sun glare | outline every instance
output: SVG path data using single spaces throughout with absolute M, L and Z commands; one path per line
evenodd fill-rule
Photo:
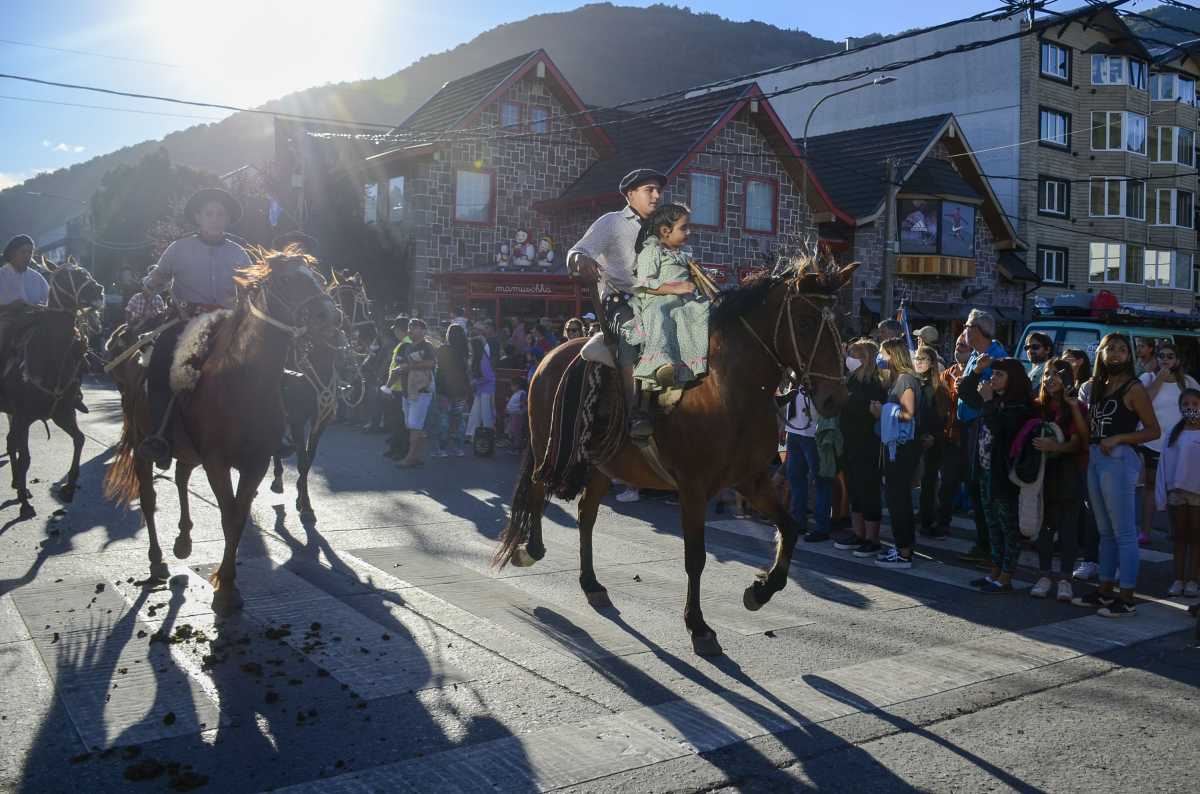
M 141 4 L 144 35 L 158 58 L 185 65 L 179 76 L 188 89 L 197 93 L 197 98 L 216 98 L 224 102 L 255 105 L 304 88 L 363 77 L 370 45 L 379 32 L 387 6 L 380 0 L 345 0 L 335 3 L 304 0 L 210 0 L 200 3 L 160 0 Z

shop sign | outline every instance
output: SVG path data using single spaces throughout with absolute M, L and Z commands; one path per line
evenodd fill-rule
M 471 294 L 477 296 L 486 295 L 524 297 L 575 297 L 575 290 L 573 284 L 561 284 L 537 282 L 520 283 L 486 282 L 471 282 L 470 287 Z

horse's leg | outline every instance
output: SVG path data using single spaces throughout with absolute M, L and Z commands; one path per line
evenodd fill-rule
M 272 456 L 273 466 L 273 478 L 269 489 L 274 493 L 279 494 L 284 493 L 283 476 L 283 466 L 281 458 L 277 455 Z
M 297 507 L 302 521 L 315 521 L 315 514 L 311 505 L 308 488 L 308 475 L 315 458 L 320 438 L 324 429 L 324 425 L 318 425 L 312 429 L 303 444 L 298 443 L 297 452 L 298 477 L 297 488 L 298 492 Z
M 33 515 L 34 510 L 30 502 L 32 495 L 27 486 L 27 476 L 30 465 L 29 436 L 30 421 L 13 417 L 10 424 L 9 442 L 10 454 L 13 453 L 13 485 L 21 505 L 21 516 Z
M 743 485 L 738 487 L 738 492 L 751 503 L 754 508 L 762 514 L 769 517 L 777 526 L 777 541 L 775 558 L 770 569 L 759 574 L 756 580 L 744 591 L 743 601 L 746 608 L 752 611 L 757 610 L 786 585 L 794 549 L 799 535 L 799 529 L 772 482 L 770 472 L 764 471 Z
M 159 582 L 169 578 L 169 570 L 164 560 L 157 533 L 156 522 L 156 494 L 154 486 L 153 462 L 137 460 L 135 464 L 136 475 L 138 480 L 140 507 L 149 535 L 149 551 L 150 573 L 149 582 Z
M 186 559 L 190 556 L 192 549 L 192 541 L 190 535 L 193 525 L 190 513 L 190 504 L 188 486 L 191 475 L 195 468 L 195 464 L 185 464 L 183 461 L 176 459 L 174 476 L 180 507 L 180 519 L 178 525 L 179 533 L 174 543 L 173 550 L 174 556 L 178 559 Z
M 235 526 L 235 496 L 230 477 L 230 468 L 223 466 L 205 465 L 205 473 L 217 500 L 220 512 L 224 542 L 222 561 L 218 568 L 209 578 L 215 590 L 212 605 L 213 610 L 217 615 L 225 617 L 240 609 L 243 602 L 235 584 L 237 543 L 240 539 L 240 532 Z
M 715 632 L 705 623 L 700 604 L 700 580 L 706 561 L 705 536 L 705 521 L 707 506 L 707 497 L 704 492 L 691 489 L 679 491 L 685 549 L 685 568 L 688 580 L 688 586 L 684 617 L 685 625 L 691 634 L 694 652 L 703 656 L 715 656 L 723 653 Z
M 546 501 L 544 486 L 533 480 L 534 459 L 532 443 L 525 451 L 517 485 L 511 503 L 509 520 L 501 535 L 501 543 L 492 560 L 493 566 L 501 566 L 510 563 L 518 567 L 532 566 L 545 555 L 545 547 L 542 540 L 541 521 Z
M 74 406 L 70 406 L 57 412 L 53 419 L 56 425 L 66 432 L 71 437 L 73 444 L 73 451 L 72 462 L 66 477 L 66 481 L 59 491 L 60 497 L 66 502 L 72 501 L 76 491 L 80 468 L 80 463 L 85 437 L 78 427 L 77 418 Z
M 606 589 L 598 581 L 594 572 L 592 541 L 594 525 L 601 500 L 611 487 L 611 479 L 597 468 L 593 470 L 578 507 L 578 520 L 580 551 L 580 584 L 590 604 L 597 608 L 610 607 L 611 603 Z

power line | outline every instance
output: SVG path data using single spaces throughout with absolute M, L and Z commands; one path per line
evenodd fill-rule
M 187 114 L 177 114 L 118 107 L 86 104 L 54 100 L 41 99 L 0 94 L 0 99 L 19 101 L 42 104 L 91 109 L 114 111 L 144 115 L 194 119 L 209 121 L 220 121 L 223 117 L 209 117 Z
M 43 45 L 6 39 L 0 39 L 0 43 L 45 50 L 125 62 L 166 67 L 167 68 L 184 68 L 177 64 L 105 54 L 96 52 Z

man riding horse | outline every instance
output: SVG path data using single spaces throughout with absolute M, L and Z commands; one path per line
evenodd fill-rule
M 633 318 L 633 310 L 629 303 L 634 288 L 636 259 L 635 244 L 643 222 L 657 207 L 667 180 L 663 174 L 652 169 L 643 168 L 632 171 L 621 180 L 619 188 L 628 203 L 623 209 L 607 213 L 598 218 L 567 254 L 567 268 L 572 275 L 589 283 L 599 282 L 604 335 L 620 370 L 626 403 L 631 409 L 630 434 L 637 438 L 645 438 L 653 431 L 650 416 L 645 405 L 636 405 L 636 392 L 633 374 L 638 351 L 624 339 L 620 330 L 622 324 Z
M 170 371 L 176 346 L 188 318 L 204 312 L 233 308 L 236 301 L 235 276 L 238 270 L 252 265 L 248 253 L 229 237 L 226 230 L 240 219 L 242 210 L 237 200 L 223 189 L 209 188 L 201 190 L 191 197 L 185 206 L 185 216 L 197 225 L 199 232 L 175 241 L 164 251 L 156 267 L 144 280 L 144 285 L 155 293 L 171 287 L 178 322 L 162 330 L 155 342 L 147 374 L 147 383 L 152 433 L 143 440 L 136 452 L 139 458 L 152 461 L 162 468 L 169 465 L 172 455 L 170 430 L 173 396 L 170 384 Z

